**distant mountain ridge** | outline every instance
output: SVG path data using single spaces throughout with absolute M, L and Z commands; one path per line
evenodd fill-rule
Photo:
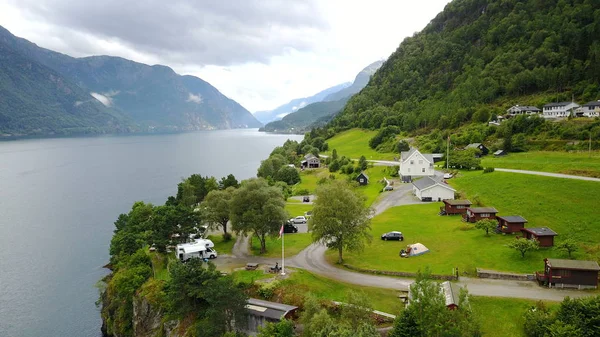
M 319 92 L 316 94 L 309 97 L 300 98 L 294 99 L 287 103 L 272 110 L 254 112 L 254 116 L 264 124 L 281 119 L 287 115 L 296 111 L 312 103 L 323 101 L 329 96 L 351 86 L 351 82 L 347 82 L 331 87 Z
M 84 118 L 74 123 L 82 127 L 99 128 L 98 132 L 113 132 L 121 130 L 132 132 L 190 131 L 196 130 L 243 128 L 253 128 L 262 126 L 251 113 L 233 100 L 228 98 L 207 82 L 193 76 L 181 76 L 168 67 L 160 65 L 151 66 L 117 57 L 99 56 L 76 58 L 39 47 L 31 42 L 14 36 L 4 28 L 0 27 L 0 43 L 3 47 L 0 57 L 6 59 L 8 52 L 29 63 L 39 65 L 64 78 L 64 83 L 68 82 L 78 87 L 78 100 L 103 102 L 104 107 L 95 109 L 117 118 L 108 129 L 98 123 L 86 124 Z M 27 111 L 18 111 L 13 104 L 10 108 L 0 99 L 0 115 L 13 121 L 11 125 L 22 125 L 18 128 L 0 123 L 0 132 L 31 134 L 31 127 L 27 124 L 28 116 Z M 5 75 L 0 81 L 12 87 L 12 91 L 28 91 L 20 97 L 35 95 L 33 87 L 22 82 L 2 81 L 8 77 Z M 56 111 L 35 106 L 36 101 L 28 101 L 29 111 L 46 111 L 46 119 L 53 119 Z M 57 124 L 43 133 L 51 134 L 69 126 Z M 34 74 L 29 74 L 31 82 L 36 80 Z M 56 100 L 63 99 L 55 92 Z
M 320 125 L 332 119 L 338 112 L 342 110 L 350 98 L 362 90 L 369 82 L 370 78 L 382 65 L 384 61 L 376 61 L 363 69 L 357 74 L 352 84 L 336 92 L 334 92 L 324 97 L 322 101 L 310 104 L 284 117 L 279 121 L 275 121 L 267 124 L 260 131 L 290 133 L 300 133 L 311 128 L 316 122 Z

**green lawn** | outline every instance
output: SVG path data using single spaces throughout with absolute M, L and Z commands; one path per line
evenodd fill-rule
M 357 159 L 364 155 L 369 160 L 392 160 L 398 154 L 390 153 L 380 153 L 369 147 L 369 140 L 378 133 L 375 131 L 370 131 L 359 129 L 352 129 L 338 134 L 332 138 L 327 140 L 329 147 L 329 151 L 322 154 L 331 155 L 331 153 L 335 148 L 339 156 L 345 156 L 353 159 Z
M 506 156 L 494 158 L 493 156 L 486 156 L 482 161 L 482 166 L 486 167 L 505 168 L 528 170 L 589 176 L 596 177 L 600 177 L 600 152 L 592 152 L 590 157 L 588 153 L 582 152 L 525 152 L 523 153 L 512 153 Z
M 223 237 L 222 234 L 218 234 L 220 235 L 210 235 L 206 238 L 214 242 L 215 247 L 214 247 L 218 254 L 231 254 L 234 245 L 236 240 L 235 236 L 232 233 L 232 239 L 226 242 L 223 241 Z
M 337 178 L 341 177 L 339 173 L 333 173 L 329 172 L 327 168 L 321 168 L 319 169 L 315 169 L 305 170 L 300 172 L 301 182 L 293 186 L 294 195 L 297 195 L 296 191 L 303 190 L 308 190 L 309 194 L 314 194 L 316 188 L 317 188 L 319 180 L 325 178 L 325 179 L 329 178 L 332 173 Z
M 537 303 L 537 301 L 531 300 L 493 297 L 485 297 L 471 296 L 469 299 L 471 306 L 482 328 L 483 336 L 490 337 L 496 337 L 513 336 L 515 337 L 524 336 L 523 327 L 525 322 L 523 316 L 526 311 Z M 549 309 L 558 307 L 559 303 L 555 302 L 544 302 Z
M 361 192 L 367 197 L 366 204 L 370 206 L 378 199 L 383 189 L 384 185 L 379 182 L 385 177 L 390 181 L 391 177 L 385 173 L 386 166 L 374 166 L 369 168 L 365 172 L 369 178 L 369 184 L 364 186 L 359 186 L 358 189 Z
M 285 242 L 285 256 L 290 257 L 297 254 L 312 243 L 311 233 L 286 233 L 284 238 Z M 269 257 L 281 257 L 282 247 L 282 240 L 277 237 L 267 237 L 266 244 L 267 252 L 260 256 Z M 260 255 L 260 245 L 258 240 L 252 236 L 251 239 L 251 252 L 255 255 Z
M 313 206 L 312 204 L 304 204 L 290 203 L 285 204 L 285 208 L 288 212 L 291 218 L 298 216 L 304 215 L 305 212 L 312 210 Z
M 250 270 L 252 271 L 244 270 L 237 270 L 231 273 L 235 281 L 239 283 L 243 282 L 244 283 L 252 283 L 258 280 L 271 278 L 275 276 L 274 274 L 267 273 L 260 267 L 256 270 Z

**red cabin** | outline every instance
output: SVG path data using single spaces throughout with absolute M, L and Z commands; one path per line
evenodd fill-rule
M 501 232 L 506 233 L 517 233 L 521 231 L 524 227 L 527 222 L 527 220 L 520 216 L 497 216 L 498 224 L 498 228 Z
M 598 286 L 598 274 L 600 267 L 596 261 L 591 261 L 556 259 L 545 258 L 544 272 L 536 272 L 536 278 L 540 283 L 549 287 L 587 289 L 596 289 Z
M 440 215 L 448 215 L 465 214 L 467 210 L 472 204 L 469 200 L 454 200 L 446 199 L 448 200 L 443 200 L 444 206 L 440 208 Z
M 487 219 L 496 219 L 496 214 L 499 212 L 495 208 L 491 207 L 469 207 L 466 212 L 463 216 L 464 220 L 468 222 L 474 223 L 480 220 Z
M 524 238 L 529 239 L 536 239 L 539 243 L 541 247 L 552 247 L 554 243 L 554 236 L 557 236 L 558 234 L 552 230 L 546 227 L 540 227 L 538 228 L 525 228 L 521 229 Z

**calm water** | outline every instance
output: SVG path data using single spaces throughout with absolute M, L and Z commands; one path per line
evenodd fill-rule
M 254 176 L 261 160 L 266 158 L 274 147 L 280 145 L 288 138 L 300 140 L 301 136 L 269 135 L 252 130 L 230 130 L 169 135 L 59 139 L 29 140 L 0 143 L 0 337 L 59 336 L 101 336 L 99 310 L 94 306 L 99 294 L 94 285 L 107 271 L 101 267 L 108 261 L 108 249 L 114 222 L 120 213 L 127 212 L 134 201 L 141 200 L 161 205 L 168 196 L 176 194 L 176 185 L 182 178 L 194 173 L 220 178 L 232 172 L 239 180 Z

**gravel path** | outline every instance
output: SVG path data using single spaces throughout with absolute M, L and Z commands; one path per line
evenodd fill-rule
M 525 174 L 544 176 L 560 178 L 575 179 L 579 180 L 592 181 L 600 182 L 600 178 L 587 177 L 583 176 L 568 175 L 566 174 L 554 173 L 534 171 L 520 170 L 513 169 L 495 168 L 495 171 Z

